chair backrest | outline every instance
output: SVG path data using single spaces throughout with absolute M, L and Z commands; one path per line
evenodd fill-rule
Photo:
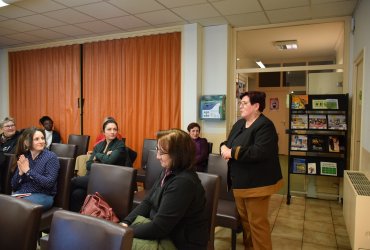
M 70 134 L 68 138 L 68 144 L 72 144 L 77 145 L 77 153 L 76 157 L 82 155 L 86 154 L 88 150 L 89 145 L 90 137 L 89 135 L 82 135 Z
M 132 246 L 133 236 L 133 232 L 131 228 L 126 228 L 112 222 L 97 218 L 67 211 L 57 211 L 54 215 L 49 236 L 47 247 L 50 250 L 81 249 L 99 249 L 122 250 L 130 250 Z
M 206 213 L 209 217 L 208 219 L 210 223 L 209 225 L 210 227 L 210 232 L 209 236 L 208 249 L 214 249 L 214 234 L 216 222 L 216 218 L 217 210 L 218 200 L 220 185 L 220 178 L 219 176 L 207 173 L 197 172 L 205 191 L 206 201 L 206 207 L 205 209 Z
M 213 143 L 212 142 L 208 142 L 208 153 L 211 154 L 212 152 L 213 147 Z
M 151 189 L 154 184 L 156 179 L 157 179 L 161 172 L 163 168 L 162 167 L 159 160 L 157 158 L 157 154 L 156 150 L 149 150 L 148 154 L 148 158 L 146 166 L 146 171 L 144 184 L 144 188 L 147 190 Z
M 68 209 L 69 207 L 70 196 L 71 180 L 74 174 L 75 163 L 75 159 L 73 158 L 58 157 L 60 164 L 60 168 L 57 181 L 57 192 L 55 197 L 54 198 L 54 204 L 53 206 L 59 207 L 64 209 Z
M 149 139 L 145 138 L 143 144 L 142 153 L 141 166 L 144 170 L 146 167 L 147 162 L 148 158 L 149 152 L 151 150 L 155 150 L 155 149 L 157 145 L 157 140 L 155 139 Z
M 229 193 L 227 190 L 227 173 L 228 169 L 227 162 L 223 159 L 221 155 L 215 154 L 211 154 L 209 155 L 208 164 L 208 173 L 214 174 L 220 176 L 221 178 L 221 182 L 219 199 L 234 201 L 233 193 L 230 191 Z
M 8 195 L 0 195 L 0 243 L 0 249 L 32 250 L 36 249 L 38 236 L 40 219 L 42 211 L 42 206 L 28 201 L 12 197 Z
M 0 185 L 1 183 L 0 189 L 0 193 L 6 194 L 10 195 L 12 190 L 11 183 L 12 172 L 12 168 L 15 163 L 16 162 L 14 162 L 16 158 L 14 154 L 9 154 L 5 153 L 4 155 L 5 157 L 5 161 L 4 161 L 2 166 L 0 166 Z
M 134 183 L 136 179 L 136 169 L 132 168 L 100 163 L 93 163 L 91 169 L 88 185 L 87 193 L 92 194 L 96 192 L 99 192 L 107 203 L 111 206 L 113 210 L 121 221 L 128 215 L 132 208 L 134 191 Z
M 50 151 L 54 152 L 58 157 L 75 158 L 76 158 L 77 152 L 77 145 L 69 144 L 56 143 L 52 143 L 50 147 Z

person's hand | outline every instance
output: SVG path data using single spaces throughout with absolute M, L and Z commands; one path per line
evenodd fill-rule
M 17 163 L 19 171 L 19 175 L 22 175 L 28 171 L 29 171 L 30 167 L 29 166 L 29 160 L 23 155 L 21 155 L 18 160 Z
M 107 155 L 110 155 L 113 151 L 109 151 L 105 154 Z
M 90 156 L 91 155 L 93 151 L 89 151 L 88 150 L 87 155 L 89 158 Z
M 221 148 L 221 156 L 226 160 L 230 159 L 231 157 L 231 149 L 229 148 L 225 145 L 224 144 Z
M 120 223 L 119 224 L 124 227 L 128 227 L 129 226 L 125 223 L 122 222 Z

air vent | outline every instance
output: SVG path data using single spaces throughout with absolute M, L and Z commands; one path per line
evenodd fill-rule
M 370 196 L 370 182 L 366 175 L 364 173 L 356 172 L 347 172 L 348 176 L 358 195 L 365 196 Z

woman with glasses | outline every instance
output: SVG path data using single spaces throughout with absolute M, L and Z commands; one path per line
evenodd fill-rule
M 15 151 L 15 149 L 18 138 L 21 133 L 20 132 L 16 130 L 15 121 L 15 119 L 11 117 L 6 117 L 5 119 L 0 122 L 0 129 L 2 132 L 0 135 L 0 151 L 2 151 L 5 153 L 12 153 L 12 155 Z
M 125 146 L 123 141 L 117 138 L 118 130 L 118 123 L 114 120 L 106 120 L 103 124 L 103 131 L 105 139 L 97 144 L 94 148 L 86 164 L 87 174 L 83 176 L 74 177 L 71 181 L 71 191 L 70 206 L 70 210 L 76 212 L 80 211 L 87 193 L 87 187 L 92 163 L 97 162 L 108 164 L 119 165 L 124 165 L 126 159 L 125 150 Z
M 236 204 L 241 220 L 243 228 L 243 238 L 245 249 L 272 249 L 268 212 L 270 196 L 278 191 L 283 185 L 282 177 L 278 154 L 278 138 L 274 123 L 262 114 L 265 107 L 265 102 L 266 96 L 264 92 L 251 91 L 241 94 L 239 107 L 242 119 L 238 120 L 233 126 L 229 135 L 227 141 L 223 142 L 220 149 L 222 157 L 228 162 L 228 186 L 232 188 Z
M 172 130 L 160 131 L 157 135 L 157 158 L 160 162 L 163 169 L 161 174 L 156 181 L 147 197 L 124 219 L 122 225 L 131 227 L 134 232 L 134 240 L 132 249 L 206 249 L 207 245 L 209 231 L 207 217 L 205 213 L 205 192 L 198 176 L 193 167 L 195 152 L 194 144 L 190 136 L 184 131 L 177 129 L 170 129 Z M 161 248 L 156 246 L 160 242 Z M 151 246 L 155 248 L 144 248 Z

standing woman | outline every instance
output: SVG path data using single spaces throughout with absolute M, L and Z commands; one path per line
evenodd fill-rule
M 283 185 L 282 177 L 278 154 L 278 138 L 274 123 L 262 114 L 265 107 L 265 102 L 266 96 L 264 92 L 251 91 L 243 93 L 240 97 L 241 101 L 239 107 L 242 118 L 234 124 L 227 140 L 221 144 L 221 154 L 224 159 L 228 161 L 228 186 L 232 187 L 237 208 L 241 218 L 243 229 L 243 237 L 245 249 L 253 249 L 257 250 L 264 249 L 272 249 L 268 212 L 270 196 L 278 191 Z
M 70 210 L 76 212 L 80 211 L 82 205 L 87 194 L 87 189 L 89 177 L 89 172 L 90 172 L 92 163 L 97 162 L 108 164 L 121 165 L 125 165 L 125 146 L 123 141 L 117 138 L 118 130 L 118 126 L 115 120 L 106 120 L 103 124 L 103 132 L 105 139 L 97 144 L 94 148 L 91 154 L 89 159 L 86 163 L 87 174 L 83 176 L 76 177 L 71 180 L 71 191 Z
M 22 198 L 28 200 L 34 203 L 41 204 L 45 210 L 46 210 L 52 207 L 57 189 L 57 179 L 60 166 L 59 161 L 55 153 L 45 149 L 46 144 L 44 130 L 33 127 L 31 128 L 25 129 L 19 138 L 16 149 L 17 167 L 12 178 L 12 186 L 14 193 L 12 194 L 26 194 L 28 195 Z

